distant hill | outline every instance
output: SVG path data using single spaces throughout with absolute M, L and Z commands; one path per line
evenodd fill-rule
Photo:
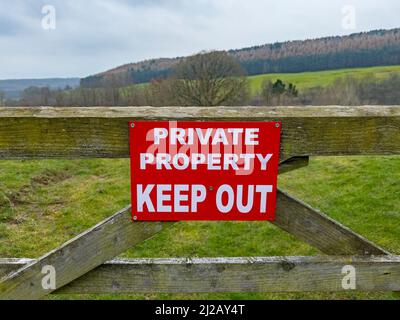
M 80 85 L 80 78 L 50 78 L 48 79 L 22 79 L 4 80 L 0 80 L 0 91 L 4 91 L 7 99 L 16 99 L 20 98 L 23 91 L 28 88 L 33 86 L 38 87 L 48 87 L 52 89 L 63 89 L 68 86 L 74 88 Z
M 249 75 L 256 75 L 270 73 L 292 73 L 351 68 L 368 67 L 400 64 L 400 28 L 389 30 L 379 30 L 354 34 L 347 36 L 339 36 L 299 41 L 292 41 L 270 44 L 235 50 L 230 50 L 229 53 L 238 59 Z M 108 71 L 82 79 L 80 84 L 84 87 L 99 87 L 111 83 L 118 86 L 148 82 L 154 79 L 163 78 L 170 74 L 172 67 L 185 57 L 165 58 L 148 60 L 124 65 Z

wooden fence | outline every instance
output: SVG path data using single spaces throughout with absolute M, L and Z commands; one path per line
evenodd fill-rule
M 164 229 L 171 227 L 174 223 L 132 223 L 130 206 L 124 209 L 36 260 L 22 259 L 0 259 L 0 299 L 37 299 L 51 293 L 130 293 L 261 292 L 334 291 L 343 291 L 347 289 L 343 284 L 343 267 L 350 265 L 356 269 L 356 290 L 367 291 L 400 291 L 400 259 L 315 209 L 279 190 L 277 198 L 277 217 L 275 225 L 316 248 L 327 256 L 309 257 L 278 257 L 191 259 L 149 259 L 111 260 L 126 250 L 150 238 Z M 306 166 L 310 156 L 355 155 L 400 155 L 400 106 L 331 107 L 311 107 L 250 107 L 188 108 L 174 107 L 154 108 L 150 107 L 32 108 L 0 108 L 0 159 L 91 158 L 118 158 L 129 157 L 128 120 L 264 121 L 282 121 L 283 125 L 280 159 L 280 174 Z M 57 272 L 56 288 L 46 289 L 42 288 L 43 266 L 53 266 Z

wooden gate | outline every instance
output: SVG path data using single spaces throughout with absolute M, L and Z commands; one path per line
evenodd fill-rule
M 350 266 L 356 269 L 356 291 L 400 291 L 400 257 L 395 256 L 306 204 L 279 190 L 277 198 L 277 217 L 275 225 L 320 250 L 323 255 L 316 257 L 285 257 L 166 259 L 145 259 L 111 260 L 123 252 L 171 226 L 174 223 L 132 223 L 130 206 L 124 209 L 36 260 L 22 259 L 0 259 L 0 299 L 37 299 L 51 293 L 139 293 L 262 292 L 343 291 L 343 267 Z M 400 106 L 366 106 L 361 107 L 229 107 L 210 108 L 188 107 L 128 107 L 54 108 L 50 107 L 30 108 L 0 108 L 0 159 L 91 158 L 129 158 L 128 120 L 257 121 L 283 121 L 280 174 L 308 165 L 309 156 L 358 155 L 400 155 Z M 42 287 L 42 269 L 46 266 L 52 266 L 56 271 L 56 289 L 46 289 Z

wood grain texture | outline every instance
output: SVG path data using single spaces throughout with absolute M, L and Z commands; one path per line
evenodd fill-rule
M 215 292 L 328 292 L 345 291 L 342 285 L 343 278 L 346 274 L 342 273 L 343 267 L 349 265 L 354 267 L 356 271 L 356 291 L 368 291 L 391 292 L 400 290 L 400 256 L 384 257 L 276 257 L 242 258 L 156 259 L 115 260 L 106 263 L 54 293 L 59 294 L 67 294 L 78 293 L 82 294 L 105 293 L 135 293 L 139 294 L 154 293 L 192 293 Z M 0 259 L 0 274 L 6 269 L 17 268 L 27 262 L 23 260 L 18 264 L 17 260 L 10 261 Z
M 111 259 L 135 245 L 142 242 L 158 233 L 166 226 L 171 224 L 163 223 L 132 223 L 130 206 L 90 229 L 51 252 L 3 278 L 0 283 L 0 299 L 38 299 L 54 290 L 44 290 L 42 287 L 42 279 L 44 275 L 41 273 L 43 266 L 52 266 L 55 268 L 57 277 L 56 286 L 60 288 L 90 271 L 106 261 Z
M 318 249 L 324 254 L 341 256 L 356 255 L 389 255 L 390 253 L 371 242 L 324 214 L 306 204 L 279 190 L 277 196 L 276 220 L 272 223 L 295 237 L 307 243 Z
M 180 120 L 209 121 L 283 121 L 281 152 L 281 159 L 303 155 L 315 156 L 320 155 L 387 155 L 400 154 L 400 106 L 374 106 L 344 107 L 334 106 L 326 107 L 308 106 L 306 107 L 217 107 L 210 108 L 192 107 L 98 107 L 76 108 L 28 107 L 0 108 L 0 159 L 65 158 L 124 158 L 129 156 L 128 127 L 128 120 Z

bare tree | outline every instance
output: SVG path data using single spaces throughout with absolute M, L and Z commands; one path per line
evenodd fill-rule
M 229 105 L 241 103 L 245 99 L 248 86 L 246 78 L 244 76 L 245 72 L 238 62 L 230 55 L 226 52 L 215 51 L 208 53 L 202 53 L 189 57 L 177 65 L 174 71 L 175 82 L 174 87 L 177 96 L 177 100 L 183 105 L 204 106 L 212 106 Z
M 360 95 L 360 90 L 364 84 L 358 80 L 354 78 L 350 77 L 340 78 L 334 81 L 334 83 L 324 88 L 321 87 L 308 90 L 302 97 L 306 104 L 321 105 L 351 105 L 349 106 L 363 104 L 362 99 Z

